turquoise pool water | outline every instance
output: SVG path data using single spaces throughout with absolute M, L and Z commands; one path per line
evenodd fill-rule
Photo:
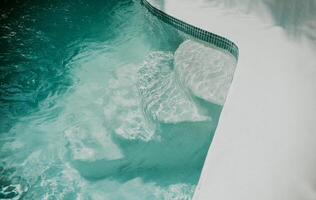
M 58 1 L 27 1 L 16 4 L 8 2 L 1 7 L 0 70 L 0 150 L 0 199 L 107 199 L 112 200 L 133 199 L 156 200 L 154 199 L 179 200 L 191 199 L 228 90 L 236 63 L 233 57 L 191 39 L 152 16 L 137 1 L 127 0 L 87 1 L 83 0 L 71 1 Z

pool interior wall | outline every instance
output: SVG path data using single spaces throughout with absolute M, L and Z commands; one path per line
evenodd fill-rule
M 138 1 L 125 0 L 119 1 L 77 1 L 44 2 L 35 1 L 16 4 L 9 2 L 1 6 L 0 69 L 1 114 L 0 129 L 0 199 L 151 199 L 191 199 L 229 87 L 236 64 L 236 59 L 227 53 L 185 36 L 172 27 L 160 21 L 145 10 Z

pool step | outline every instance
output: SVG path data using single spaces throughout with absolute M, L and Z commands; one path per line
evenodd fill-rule
M 217 123 L 212 119 L 217 119 L 221 109 L 220 103 L 224 102 L 227 92 L 226 85 L 230 83 L 233 68 L 230 64 L 231 60 L 215 50 L 192 41 L 185 41 L 177 50 L 175 56 L 169 52 L 151 52 L 148 57 L 141 66 L 129 65 L 119 67 L 108 84 L 102 104 L 104 115 L 104 122 L 93 120 L 93 114 L 85 119 L 92 119 L 81 122 L 65 131 L 65 135 L 68 141 L 68 145 L 73 166 L 87 179 L 101 179 L 107 177 L 136 173 L 140 169 L 145 170 L 155 168 L 166 170 L 183 166 L 196 168 L 202 166 L 192 166 L 198 163 L 191 159 L 204 159 Z
M 138 88 L 141 98 L 144 111 L 148 116 L 150 118 L 160 123 L 167 123 L 192 122 L 210 120 L 210 117 L 206 116 L 190 96 L 186 94 L 184 89 L 178 84 L 176 75 L 173 69 L 173 54 L 161 52 L 152 52 L 138 72 Z
M 196 96 L 214 104 L 223 105 L 225 101 L 230 85 L 232 81 L 236 65 L 236 59 L 232 56 L 220 50 L 212 48 L 204 44 L 190 40 L 187 40 L 181 44 L 175 53 L 174 63 L 175 67 L 175 72 L 181 84 L 194 96 Z

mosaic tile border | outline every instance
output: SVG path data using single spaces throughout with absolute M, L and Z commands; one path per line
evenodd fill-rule
M 236 44 L 235 44 L 231 41 L 223 37 L 194 26 L 175 18 L 167 14 L 151 5 L 147 0 L 141 0 L 142 5 L 147 8 L 147 10 L 153 14 L 155 16 L 164 22 L 171 25 L 177 29 L 183 32 L 201 40 L 211 44 L 219 48 L 229 52 L 232 55 L 238 60 L 239 52 L 239 50 Z

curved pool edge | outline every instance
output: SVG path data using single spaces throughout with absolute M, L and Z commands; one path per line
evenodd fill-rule
M 162 21 L 172 26 L 178 30 L 183 32 L 209 44 L 213 45 L 218 48 L 229 53 L 230 54 L 238 61 L 239 53 L 239 49 L 237 45 L 232 41 L 226 38 L 211 32 L 207 31 L 178 19 L 164 12 L 152 5 L 149 1 L 145 0 L 141 0 L 141 4 L 152 14 Z

